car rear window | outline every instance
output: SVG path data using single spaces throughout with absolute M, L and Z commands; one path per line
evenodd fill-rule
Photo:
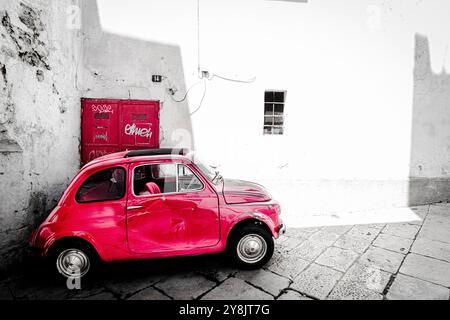
M 125 179 L 126 173 L 123 168 L 113 168 L 111 169 L 105 170 L 94 174 L 85 181 L 78 191 L 76 196 L 76 200 L 81 203 L 108 201 L 117 200 L 122 199 L 125 195 Z

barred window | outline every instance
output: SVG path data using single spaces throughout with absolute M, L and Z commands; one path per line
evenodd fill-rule
M 284 112 L 286 96 L 287 91 L 265 91 L 265 101 L 264 124 L 264 135 L 284 135 Z

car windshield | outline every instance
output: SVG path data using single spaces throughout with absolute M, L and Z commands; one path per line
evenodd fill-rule
M 211 182 L 216 183 L 220 180 L 220 176 L 219 172 L 210 166 L 201 161 L 197 154 L 195 154 L 191 157 L 193 162 Z

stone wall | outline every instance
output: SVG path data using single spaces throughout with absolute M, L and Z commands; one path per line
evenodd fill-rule
M 76 69 L 71 67 L 79 62 L 79 56 L 73 53 L 78 51 L 81 35 L 78 31 L 65 28 L 66 11 L 71 1 L 60 1 L 42 0 L 29 2 L 1 0 L 0 5 L 0 155 L 0 256 L 0 270 L 4 268 L 20 258 L 30 230 L 39 223 L 50 208 L 55 205 L 62 191 L 78 169 L 79 123 L 74 119 L 79 119 L 79 93 L 76 87 Z

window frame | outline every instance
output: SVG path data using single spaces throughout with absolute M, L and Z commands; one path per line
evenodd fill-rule
M 264 136 L 281 136 L 285 134 L 285 115 L 286 117 L 285 110 L 286 104 L 287 90 L 264 90 L 264 110 L 263 133 Z M 277 93 L 283 93 L 283 102 L 279 102 L 266 100 L 266 95 L 271 93 L 274 97 Z M 276 114 L 276 106 L 282 106 L 283 110 L 281 115 Z M 267 105 L 271 105 L 273 112 L 267 116 L 266 112 Z M 275 134 L 274 131 L 275 129 L 282 130 L 282 133 Z M 283 125 L 276 125 L 276 119 L 278 122 L 280 118 Z M 267 119 L 272 119 L 272 124 L 266 124 Z M 270 133 L 267 133 L 265 129 L 270 128 Z M 271 100 L 276 100 L 275 97 Z
M 187 165 L 180 163 L 153 163 L 151 164 L 144 164 L 135 166 L 131 175 L 132 179 L 131 185 L 132 189 L 132 193 L 133 197 L 138 198 L 144 198 L 159 197 L 169 195 L 178 195 L 194 193 L 200 193 L 206 189 L 206 185 L 204 181 L 199 177 L 199 175 L 192 170 L 192 168 Z M 156 166 L 158 165 L 176 165 L 176 186 L 177 192 L 163 193 L 148 195 L 136 195 L 134 187 L 134 179 L 135 169 L 148 166 Z M 200 182 L 202 185 L 202 189 L 189 191 L 188 190 L 181 192 L 179 190 L 179 166 L 183 166 L 188 168 Z
M 95 172 L 89 175 L 89 177 L 83 180 L 83 181 L 79 186 L 75 195 L 75 201 L 79 204 L 85 204 L 100 203 L 114 201 L 123 201 L 127 194 L 127 170 L 123 167 L 118 166 L 120 167 L 112 167 L 107 169 L 103 169 Z M 124 176 L 123 195 L 119 198 L 114 198 L 99 200 L 84 201 L 80 201 L 79 196 L 80 191 L 81 189 L 89 179 L 96 175 L 110 170 L 123 170 L 124 174 Z

